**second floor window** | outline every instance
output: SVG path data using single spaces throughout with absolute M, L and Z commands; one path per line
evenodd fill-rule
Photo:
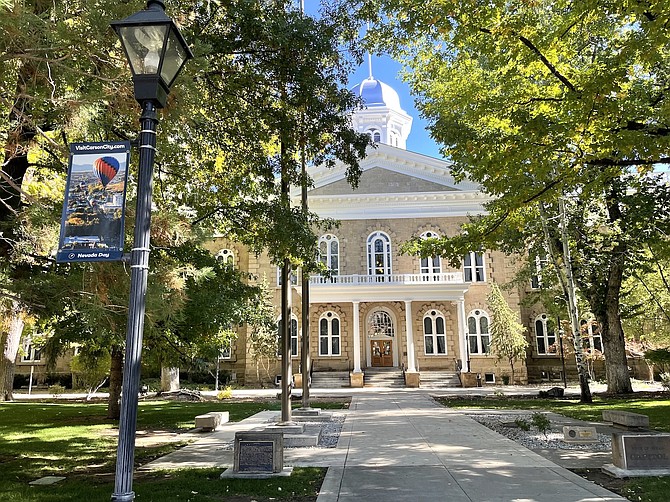
M 337 237 L 331 234 L 327 234 L 320 237 L 318 242 L 319 250 L 319 256 L 320 262 L 324 264 L 333 275 L 339 275 L 339 242 Z
M 368 275 L 379 275 L 383 276 L 390 275 L 392 271 L 391 264 L 391 244 L 389 236 L 383 232 L 379 231 L 371 234 L 367 240 L 368 268 Z
M 437 274 L 441 273 L 441 261 L 439 256 L 433 256 L 431 257 L 421 258 L 420 273 L 425 276 L 423 280 L 431 280 L 430 274 Z M 437 238 L 439 235 L 432 231 L 427 231 L 420 235 L 421 239 Z
M 484 258 L 482 253 L 475 252 L 471 252 L 465 255 L 463 263 L 464 269 L 464 282 L 484 282 L 485 280 Z
M 602 336 L 600 330 L 600 328 L 595 318 L 588 321 L 584 320 L 580 321 L 581 334 L 583 347 L 586 349 L 596 350 L 600 352 L 603 352 Z
M 233 266 L 234 264 L 234 252 L 229 249 L 222 249 L 217 253 L 216 258 L 220 261 L 227 265 Z
M 32 342 L 31 338 L 27 338 L 23 345 L 24 354 L 21 361 L 28 362 L 37 362 L 41 361 L 41 348 L 37 348 Z

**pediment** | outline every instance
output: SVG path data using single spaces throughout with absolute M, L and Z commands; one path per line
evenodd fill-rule
M 460 191 L 454 187 L 381 167 L 373 167 L 362 172 L 358 187 L 354 190 L 345 179 L 340 179 L 310 190 L 310 195 L 340 195 L 387 194 L 414 193 Z

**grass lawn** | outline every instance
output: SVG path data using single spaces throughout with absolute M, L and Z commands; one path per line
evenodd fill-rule
M 581 404 L 578 399 L 549 399 L 509 397 L 503 398 L 496 397 L 452 398 L 438 398 L 439 402 L 446 406 L 455 408 L 504 409 L 545 410 L 554 412 L 580 420 L 601 422 L 603 409 L 613 409 L 644 414 L 649 416 L 651 428 L 661 431 L 670 432 L 670 396 L 662 395 L 619 397 L 593 396 L 593 404 Z M 670 498 L 670 476 L 632 479 L 628 480 L 620 491 L 630 500 L 645 502 L 667 502 Z
M 546 410 L 562 414 L 577 419 L 588 421 L 602 421 L 602 410 L 613 409 L 644 414 L 649 416 L 651 427 L 658 430 L 670 432 L 670 396 L 630 397 L 612 398 L 594 395 L 592 404 L 581 404 L 578 399 L 555 399 L 521 398 L 512 397 L 502 398 L 477 397 L 471 398 L 440 398 L 439 401 L 446 406 L 458 408 L 513 409 Z
M 106 419 L 106 404 L 57 402 L 53 403 L 0 403 L 0 501 L 13 501 L 109 500 L 112 493 L 116 454 L 118 424 L 114 421 Z M 134 486 L 139 500 L 154 500 L 164 502 L 168 500 L 222 500 L 223 490 L 228 490 L 228 495 L 273 497 L 278 500 L 314 500 L 326 470 L 321 469 L 296 469 L 291 477 L 251 483 L 246 480 L 219 481 L 221 469 L 213 470 L 184 470 L 158 474 L 144 474 L 137 477 Z M 137 431 L 152 431 L 183 432 L 193 427 L 194 416 L 210 411 L 229 411 L 231 421 L 238 421 L 264 410 L 280 410 L 280 402 L 272 401 L 233 402 L 229 401 L 207 402 L 144 401 L 139 404 Z M 138 466 L 184 446 L 184 442 L 137 444 L 135 458 Z M 43 476 L 66 476 L 67 480 L 52 486 L 29 486 L 28 483 Z M 342 408 L 346 403 L 314 402 L 314 406 L 325 408 Z

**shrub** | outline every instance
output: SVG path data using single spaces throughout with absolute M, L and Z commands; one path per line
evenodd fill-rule
M 517 427 L 522 430 L 526 432 L 530 430 L 530 425 L 526 420 L 517 418 L 514 422 Z
M 52 397 L 57 397 L 65 392 L 65 387 L 61 385 L 57 384 L 55 384 L 48 387 L 48 392 L 54 396 Z
M 531 423 L 546 437 L 547 436 L 547 432 L 551 430 L 551 421 L 547 418 L 545 414 L 537 412 L 532 415 Z
M 217 397 L 220 400 L 228 399 L 232 398 L 233 394 L 233 390 L 231 386 L 228 386 L 218 392 Z

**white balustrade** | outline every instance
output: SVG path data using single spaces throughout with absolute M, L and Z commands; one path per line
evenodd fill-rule
M 349 275 L 315 276 L 310 276 L 310 284 L 315 286 L 324 285 L 348 285 L 371 284 L 410 284 L 433 283 L 464 283 L 462 272 L 447 272 L 445 273 L 413 274 L 362 275 L 356 274 Z

